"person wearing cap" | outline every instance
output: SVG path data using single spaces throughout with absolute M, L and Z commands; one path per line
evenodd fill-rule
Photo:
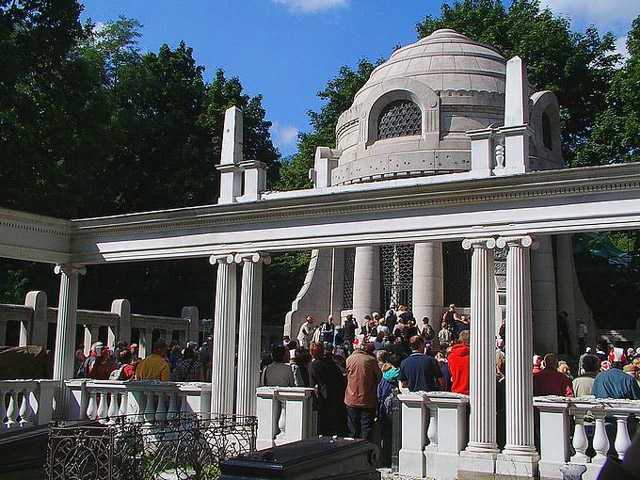
M 457 327 L 456 329 L 457 322 L 461 321 L 461 318 L 457 312 L 455 304 L 450 304 L 449 309 L 443 314 L 442 320 L 446 326 L 446 328 L 449 332 L 450 337 L 450 341 L 457 339 Z
M 594 382 L 598 371 L 599 363 L 599 358 L 591 354 L 586 354 L 581 357 L 582 364 L 581 375 L 573 379 L 572 386 L 576 397 L 591 396 Z
M 628 364 L 623 367 L 623 372 L 627 374 L 636 380 L 636 382 L 640 384 L 640 370 L 637 366 L 632 364 Z
M 362 438 L 371 441 L 372 431 L 377 405 L 377 387 L 383 375 L 374 357 L 366 353 L 364 335 L 357 335 L 353 341 L 354 352 L 346 359 L 347 385 L 344 400 L 347 410 L 347 419 L 349 436 L 353 438 Z
M 542 356 L 541 358 L 538 354 L 534 355 L 532 360 L 533 364 L 533 374 L 534 376 L 540 373 L 542 370 L 541 365 L 542 367 Z
M 301 325 L 298 333 L 297 340 L 299 346 L 304 348 L 308 348 L 310 344 L 311 339 L 315 330 L 315 318 L 311 316 L 308 316 L 305 322 Z
M 164 339 L 160 338 L 153 344 L 153 353 L 143 360 L 137 367 L 135 376 L 137 380 L 160 380 L 165 382 L 169 381 L 170 375 L 170 368 L 166 359 L 167 345 Z
M 609 359 L 611 366 L 608 370 L 600 372 L 596 377 L 593 385 L 592 392 L 595 397 L 600 398 L 631 399 L 634 400 L 640 399 L 640 387 L 634 378 L 624 373 L 622 369 L 626 363 L 626 356 L 622 348 L 615 347 L 610 350 Z

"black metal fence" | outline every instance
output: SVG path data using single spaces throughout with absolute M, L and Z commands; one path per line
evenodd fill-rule
M 205 418 L 194 415 L 182 415 L 173 420 L 149 424 L 135 422 L 132 417 L 118 417 L 111 425 L 56 423 L 50 427 L 46 470 L 48 480 L 213 480 L 219 477 L 219 463 L 226 459 L 255 450 L 257 423 L 256 417 L 224 416 L 218 415 L 213 418 Z

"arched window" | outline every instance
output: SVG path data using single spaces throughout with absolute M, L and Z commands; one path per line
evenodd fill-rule
M 422 118 L 421 111 L 418 105 L 409 100 L 396 100 L 387 105 L 380 114 L 378 122 L 378 139 L 382 139 L 406 136 L 415 135 L 420 135 L 422 130 Z
M 552 136 L 551 121 L 547 112 L 542 112 L 542 132 L 543 142 L 544 146 L 550 150 L 554 149 L 553 148 Z

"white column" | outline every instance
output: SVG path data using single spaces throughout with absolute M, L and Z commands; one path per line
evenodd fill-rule
M 198 307 L 192 306 L 186 306 L 182 308 L 181 315 L 182 318 L 188 318 L 190 321 L 186 334 L 187 338 L 186 341 L 190 341 L 199 342 L 199 311 Z
M 497 473 L 507 474 L 513 470 L 513 465 L 518 463 L 518 478 L 532 478 L 536 476 L 538 457 L 534 444 L 533 380 L 531 370 L 531 361 L 533 350 L 530 249 L 537 247 L 535 240 L 530 236 L 498 238 L 497 244 L 499 248 L 508 247 L 507 259 L 506 340 L 505 348 L 506 360 L 505 388 L 506 394 L 506 445 L 496 465 Z
M 217 265 L 217 273 L 216 292 L 214 316 L 213 345 L 212 349 L 214 372 L 212 380 L 211 414 L 233 414 L 234 372 L 236 320 L 236 267 L 233 254 L 228 255 L 212 256 L 210 262 Z
M 237 400 L 236 413 L 240 415 L 256 415 L 256 390 L 259 385 L 259 374 L 262 320 L 262 264 L 269 264 L 271 260 L 269 256 L 263 253 L 258 252 L 247 254 L 236 254 L 235 263 L 243 263 L 239 324 L 239 334 L 237 380 Z
M 462 244 L 465 250 L 473 249 L 471 273 L 470 386 L 470 432 L 468 445 L 461 455 L 470 459 L 460 463 L 460 479 L 469 478 L 477 478 L 478 474 L 494 474 L 495 460 L 498 450 L 496 440 L 496 383 L 495 350 L 495 299 L 494 254 L 495 240 L 491 238 L 465 239 Z
M 138 351 L 138 356 L 141 358 L 145 358 L 152 353 L 153 326 L 148 325 L 144 328 L 140 328 L 140 333 Z
M 23 347 L 29 344 L 29 322 L 25 321 L 20 321 L 19 324 L 19 346 Z
M 537 250 L 531 253 L 531 287 L 533 318 L 535 318 L 535 332 L 534 336 L 536 353 L 543 355 L 549 352 L 558 353 L 557 333 L 558 329 L 557 322 L 555 265 L 551 235 L 536 236 L 538 246 Z M 570 338 L 574 354 L 576 352 L 575 337 Z M 569 317 L 568 322 L 574 321 L 574 317 Z
M 429 242 L 427 243 L 416 243 L 414 250 L 413 279 L 413 301 L 412 312 L 419 323 L 425 315 L 430 319 L 430 323 L 436 332 L 439 330 L 442 310 L 444 301 L 442 242 Z
M 364 316 L 380 309 L 380 270 L 379 247 L 375 246 L 364 246 L 362 247 L 356 247 L 354 273 L 353 296 L 353 314 L 360 326 Z
M 86 268 L 81 265 L 65 264 L 67 265 L 56 265 L 54 272 L 61 275 L 57 320 L 54 358 L 53 375 L 53 380 L 64 380 L 73 378 L 73 373 L 75 346 L 78 287 L 78 276 L 86 273 Z
M 118 314 L 119 318 L 117 336 L 117 341 L 131 343 L 131 307 L 130 302 L 126 299 L 115 299 L 111 305 L 111 312 Z

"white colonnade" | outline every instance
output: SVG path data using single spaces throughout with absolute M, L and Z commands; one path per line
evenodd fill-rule
M 440 325 L 440 320 L 444 303 L 444 289 L 443 256 L 442 242 L 434 241 L 435 242 L 416 243 L 414 249 L 413 280 L 413 305 L 412 310 L 416 319 L 419 323 L 425 316 L 429 318 L 431 326 L 438 332 Z
M 235 413 L 243 415 L 256 415 L 256 390 L 259 385 L 259 371 L 262 317 L 262 264 L 270 264 L 270 257 L 262 252 L 212 256 L 209 261 L 217 266 L 217 273 L 213 344 L 213 363 L 211 407 L 211 413 L 229 415 Z M 236 314 L 236 264 L 243 264 L 240 307 L 237 373 L 237 379 L 234 386 L 234 369 L 236 346 L 235 340 L 237 319 Z M 237 403 L 234 410 L 234 387 L 237 386 Z
M 361 327 L 364 316 L 380 309 L 380 261 L 379 246 L 358 246 L 355 252 L 354 278 L 353 293 L 353 314 Z
M 508 248 L 507 259 L 507 302 L 505 355 L 506 359 L 505 385 L 506 399 L 506 442 L 505 447 L 496 464 L 496 473 L 507 476 L 512 473 L 515 465 L 520 478 L 532 478 L 536 476 L 539 457 L 535 449 L 534 440 L 533 381 L 530 362 L 533 352 L 533 340 L 530 250 L 537 248 L 537 241 L 529 235 L 516 237 L 502 237 L 497 239 L 497 247 Z
M 470 417 L 469 440 L 467 447 L 460 455 L 468 458 L 468 463 L 463 461 L 459 479 L 478 478 L 478 473 L 490 475 L 494 474 L 496 457 L 499 452 L 496 441 L 496 409 L 495 340 L 495 299 L 494 254 L 495 241 L 492 237 L 463 240 L 463 248 L 467 250 L 472 249 L 471 284 L 471 317 L 474 321 L 470 339 Z M 465 468 L 474 469 L 466 472 Z

